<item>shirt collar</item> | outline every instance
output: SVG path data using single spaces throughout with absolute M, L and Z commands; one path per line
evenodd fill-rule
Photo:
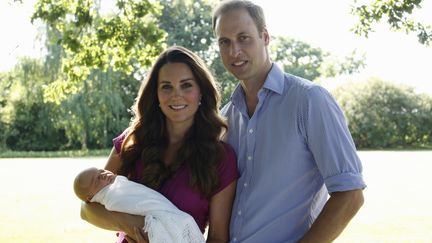
M 277 64 L 273 63 L 269 73 L 264 83 L 263 88 L 270 90 L 278 94 L 282 94 L 284 89 L 284 73 Z
M 231 102 L 236 106 L 240 104 L 242 102 L 244 102 L 244 92 L 240 84 L 241 83 L 238 83 L 231 96 Z
M 273 63 L 271 68 L 264 83 L 263 88 L 266 89 L 270 90 L 278 94 L 282 94 L 284 89 L 284 73 L 276 63 Z M 244 100 L 244 92 L 239 82 L 236 87 L 231 96 L 231 101 L 235 104 L 239 104 L 237 103 L 243 100 Z

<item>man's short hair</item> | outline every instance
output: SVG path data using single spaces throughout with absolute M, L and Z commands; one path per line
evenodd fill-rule
M 215 30 L 217 21 L 220 16 L 232 10 L 245 9 L 249 14 L 253 20 L 256 26 L 259 33 L 262 33 L 266 27 L 265 18 L 263 10 L 261 7 L 250 1 L 246 0 L 230 0 L 226 1 L 222 1 L 216 8 L 213 12 L 212 23 L 213 32 Z

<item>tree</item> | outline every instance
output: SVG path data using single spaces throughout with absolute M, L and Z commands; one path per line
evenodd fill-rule
M 7 147 L 14 150 L 54 150 L 59 149 L 66 139 L 64 135 L 64 131 L 58 127 L 53 119 L 58 112 L 57 107 L 53 104 L 43 104 L 43 88 L 45 84 L 44 77 L 43 66 L 40 60 L 25 58 L 20 60 L 19 64 L 15 66 L 14 70 L 9 73 L 0 80 L 0 82 L 5 89 L 1 112 L 1 119 L 6 129 L 2 131 Z
M 354 140 L 358 148 L 393 148 L 432 146 L 432 97 L 428 95 L 415 93 L 411 87 L 397 85 L 377 79 L 372 79 L 367 82 L 357 83 L 348 83 L 336 89 L 333 93 L 345 114 L 347 118 L 348 124 Z
M 349 56 L 348 56 L 343 60 L 339 60 L 320 48 L 313 47 L 307 43 L 289 37 L 275 36 L 270 44 L 271 59 L 280 64 L 284 70 L 284 71 L 312 81 L 319 77 L 325 76 L 326 77 L 333 77 L 342 74 L 351 74 L 358 71 L 360 69 L 365 66 L 364 61 L 364 56 L 358 57 L 355 51 Z
M 222 104 L 227 103 L 232 92 L 237 83 L 236 79 L 225 70 L 220 58 L 218 49 L 212 27 L 212 9 L 218 2 L 214 0 L 193 1 L 191 0 L 163 0 L 159 2 L 163 5 L 163 10 L 160 19 L 160 27 L 167 32 L 166 44 L 170 45 L 180 45 L 190 49 L 202 57 L 212 71 L 220 86 L 222 100 Z
M 60 127 L 64 128 L 68 141 L 65 147 L 75 149 L 99 148 L 111 145 L 110 138 L 117 134 L 126 127 L 130 116 L 128 109 L 132 104 L 140 83 L 137 79 L 141 79 L 143 71 L 149 67 L 164 45 L 165 32 L 157 27 L 157 19 L 161 12 L 161 6 L 156 2 L 150 1 L 118 0 L 113 13 L 102 15 L 100 9 L 101 1 L 87 0 L 64 1 L 38 0 L 32 20 L 41 19 L 46 24 L 47 56 L 45 60 L 45 69 L 50 75 L 45 89 L 44 102 L 54 103 L 61 107 L 61 113 L 54 119 Z
M 166 42 L 168 46 L 175 45 L 180 45 L 192 50 L 200 55 L 204 59 L 208 59 L 206 54 L 210 48 L 209 47 L 214 41 L 214 37 L 212 27 L 211 11 L 216 1 L 208 0 L 199 1 L 185 0 L 163 0 L 159 2 L 163 7 L 162 14 L 159 19 L 160 27 L 166 31 L 167 35 Z
M 360 54 L 354 49 L 350 54 L 342 58 L 343 59 L 330 55 L 325 56 L 324 60 L 320 67 L 319 66 L 319 71 L 322 77 L 335 77 L 339 75 L 345 75 L 343 74 L 350 75 L 356 73 L 360 70 L 366 66 L 365 61 L 365 54 Z
M 272 43 L 271 48 L 272 59 L 277 62 L 281 64 L 284 71 L 304 78 L 310 80 L 314 80 L 315 78 L 320 76 L 319 69 L 325 55 L 321 49 L 312 47 L 308 44 L 288 37 L 275 37 Z
M 421 44 L 430 45 L 432 38 L 432 27 L 429 25 L 425 25 L 410 18 L 410 16 L 415 8 L 421 8 L 422 0 L 375 0 L 370 4 L 354 5 L 351 10 L 352 14 L 358 17 L 358 23 L 354 26 L 353 30 L 357 35 L 368 37 L 368 34 L 373 31 L 372 25 L 381 21 L 381 19 L 386 18 L 389 25 L 392 30 L 399 30 L 404 31 L 407 33 L 413 32 L 417 34 L 418 39 Z
M 40 19 L 59 34 L 56 41 L 65 50 L 65 56 L 61 58 L 64 75 L 49 85 L 47 92 L 49 98 L 57 103 L 64 99 L 66 94 L 75 93 L 79 90 L 84 88 L 84 81 L 91 74 L 92 70 L 99 69 L 105 71 L 110 67 L 127 74 L 133 73 L 150 66 L 163 47 L 165 32 L 158 27 L 156 22 L 161 12 L 161 6 L 156 2 L 148 0 L 137 1 L 133 0 L 116 0 L 117 12 L 113 14 L 102 16 L 99 10 L 100 3 L 90 0 L 38 0 L 35 6 L 35 11 L 32 17 L 32 21 Z
M 0 132 L 0 146 L 0 151 L 5 149 L 7 148 L 6 143 L 7 135 L 8 137 L 9 129 L 8 124 L 10 124 L 10 118 L 9 120 L 10 111 L 8 111 L 8 106 L 9 94 L 11 93 L 12 79 L 11 75 L 8 73 L 0 73 Z

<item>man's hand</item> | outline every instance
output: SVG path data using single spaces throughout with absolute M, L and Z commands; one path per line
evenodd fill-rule
M 149 243 L 149 241 L 147 233 L 145 233 L 143 229 L 139 229 L 136 227 L 134 227 L 134 233 L 135 233 L 133 238 L 128 235 L 125 235 L 125 237 L 129 243 Z

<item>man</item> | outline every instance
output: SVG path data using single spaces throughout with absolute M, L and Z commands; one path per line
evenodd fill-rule
M 271 62 L 268 53 L 269 37 L 262 9 L 251 1 L 222 1 L 213 13 L 213 28 L 216 35 L 223 64 L 240 82 L 233 94 L 230 102 L 221 110 L 228 119 L 229 129 L 227 140 L 236 150 L 238 158 L 238 166 L 241 176 L 237 184 L 236 197 L 231 218 L 230 231 L 231 242 L 261 243 L 266 242 L 331 242 L 338 236 L 363 204 L 363 196 L 362 191 L 365 187 L 362 177 L 362 167 L 342 112 L 331 95 L 323 88 L 304 79 L 285 73 L 275 64 Z

